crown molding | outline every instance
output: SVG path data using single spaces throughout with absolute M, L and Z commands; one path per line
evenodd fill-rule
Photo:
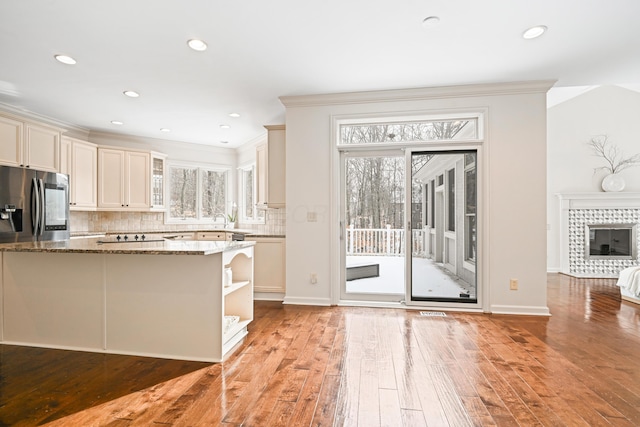
M 63 132 L 68 132 L 72 131 L 81 134 L 88 134 L 90 130 L 69 122 L 67 122 L 47 116 L 18 108 L 9 104 L 3 103 L 0 102 L 0 111 L 7 113 L 16 117 L 16 118 L 28 121 L 34 121 L 58 128 Z
M 382 102 L 422 100 L 450 98 L 508 95 L 538 93 L 545 93 L 555 84 L 557 80 L 542 80 L 538 81 L 478 84 L 391 90 L 308 95 L 292 96 L 280 96 L 280 100 L 286 108 L 345 104 L 352 104 Z
M 139 136 L 127 134 L 115 133 L 100 131 L 91 131 L 89 134 L 89 142 L 101 145 L 115 143 L 126 143 L 139 145 L 145 149 L 151 149 L 155 151 L 162 151 L 162 147 L 172 147 L 182 149 L 189 148 L 189 150 L 211 153 L 228 153 L 235 150 L 231 147 L 219 147 L 211 145 L 188 142 L 169 140 L 157 138 Z

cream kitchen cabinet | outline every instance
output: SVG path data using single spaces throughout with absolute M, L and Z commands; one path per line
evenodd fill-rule
M 60 166 L 60 172 L 68 174 L 70 178 L 70 193 L 69 197 L 71 210 L 95 210 L 97 206 L 97 145 L 89 142 L 67 137 L 62 137 L 61 143 Z
M 286 166 L 285 125 L 274 125 L 272 126 L 265 126 L 268 132 L 267 142 L 256 147 L 257 196 L 257 201 L 259 206 L 275 208 L 280 208 L 285 207 L 285 168 Z
M 250 237 L 249 239 L 256 242 L 254 249 L 254 291 L 268 293 L 286 293 L 285 263 L 286 257 L 286 240 L 282 237 L 258 237 L 254 238 Z
M 24 126 L 23 122 L 8 117 L 0 116 L 0 164 L 14 166 L 20 166 L 21 155 L 23 144 L 23 140 Z
M 190 242 L 144 243 L 154 250 L 144 252 L 132 248 L 141 244 L 98 245 L 98 251 L 81 249 L 96 245 L 79 238 L 70 242 L 75 249 L 52 252 L 17 252 L 0 251 L 0 288 L 3 292 L 2 334 L 0 340 L 5 343 L 53 348 L 62 348 L 116 354 L 124 354 L 221 363 L 248 333 L 247 326 L 253 321 L 253 246 L 246 242 Z M 227 268 L 230 272 L 231 281 L 225 281 Z
M 17 118 L 7 115 L 0 115 L 0 139 L 2 143 L 0 147 L 0 164 L 12 166 L 24 167 L 55 172 L 59 171 L 60 139 L 62 129 L 34 123 L 21 121 Z
M 165 167 L 166 155 L 158 153 L 152 152 L 151 157 L 151 210 L 162 211 L 165 206 L 165 195 L 164 191 L 165 185 Z
M 151 177 L 150 166 L 151 152 L 135 151 L 98 147 L 98 208 L 102 210 L 148 210 L 150 206 L 150 181 Z

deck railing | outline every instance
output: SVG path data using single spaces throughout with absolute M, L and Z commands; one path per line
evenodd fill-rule
M 405 251 L 404 236 L 405 234 L 404 229 L 391 229 L 390 227 L 383 229 L 359 229 L 347 227 L 346 232 L 346 243 L 347 255 L 373 255 L 396 256 L 404 255 Z M 421 229 L 412 230 L 412 244 L 413 256 L 424 256 L 426 253 L 425 249 L 426 245 L 425 237 L 427 232 Z

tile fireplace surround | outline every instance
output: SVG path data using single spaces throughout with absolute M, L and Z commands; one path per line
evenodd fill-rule
M 639 259 L 585 259 L 585 225 L 602 224 L 640 224 L 640 193 L 604 193 L 568 193 L 558 194 L 560 201 L 560 211 L 561 272 L 575 277 L 610 278 L 617 278 L 620 271 L 626 268 L 640 264 Z M 636 239 L 636 244 L 640 250 L 640 233 Z

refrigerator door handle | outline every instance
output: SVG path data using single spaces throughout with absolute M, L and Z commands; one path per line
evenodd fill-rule
M 43 180 L 39 179 L 38 181 L 39 185 L 40 205 L 39 214 L 40 216 L 39 235 L 42 235 L 45 229 L 45 186 Z
M 35 178 L 32 179 L 31 194 L 31 212 L 32 232 L 34 236 L 37 236 L 40 223 L 40 198 L 38 184 L 38 180 Z

